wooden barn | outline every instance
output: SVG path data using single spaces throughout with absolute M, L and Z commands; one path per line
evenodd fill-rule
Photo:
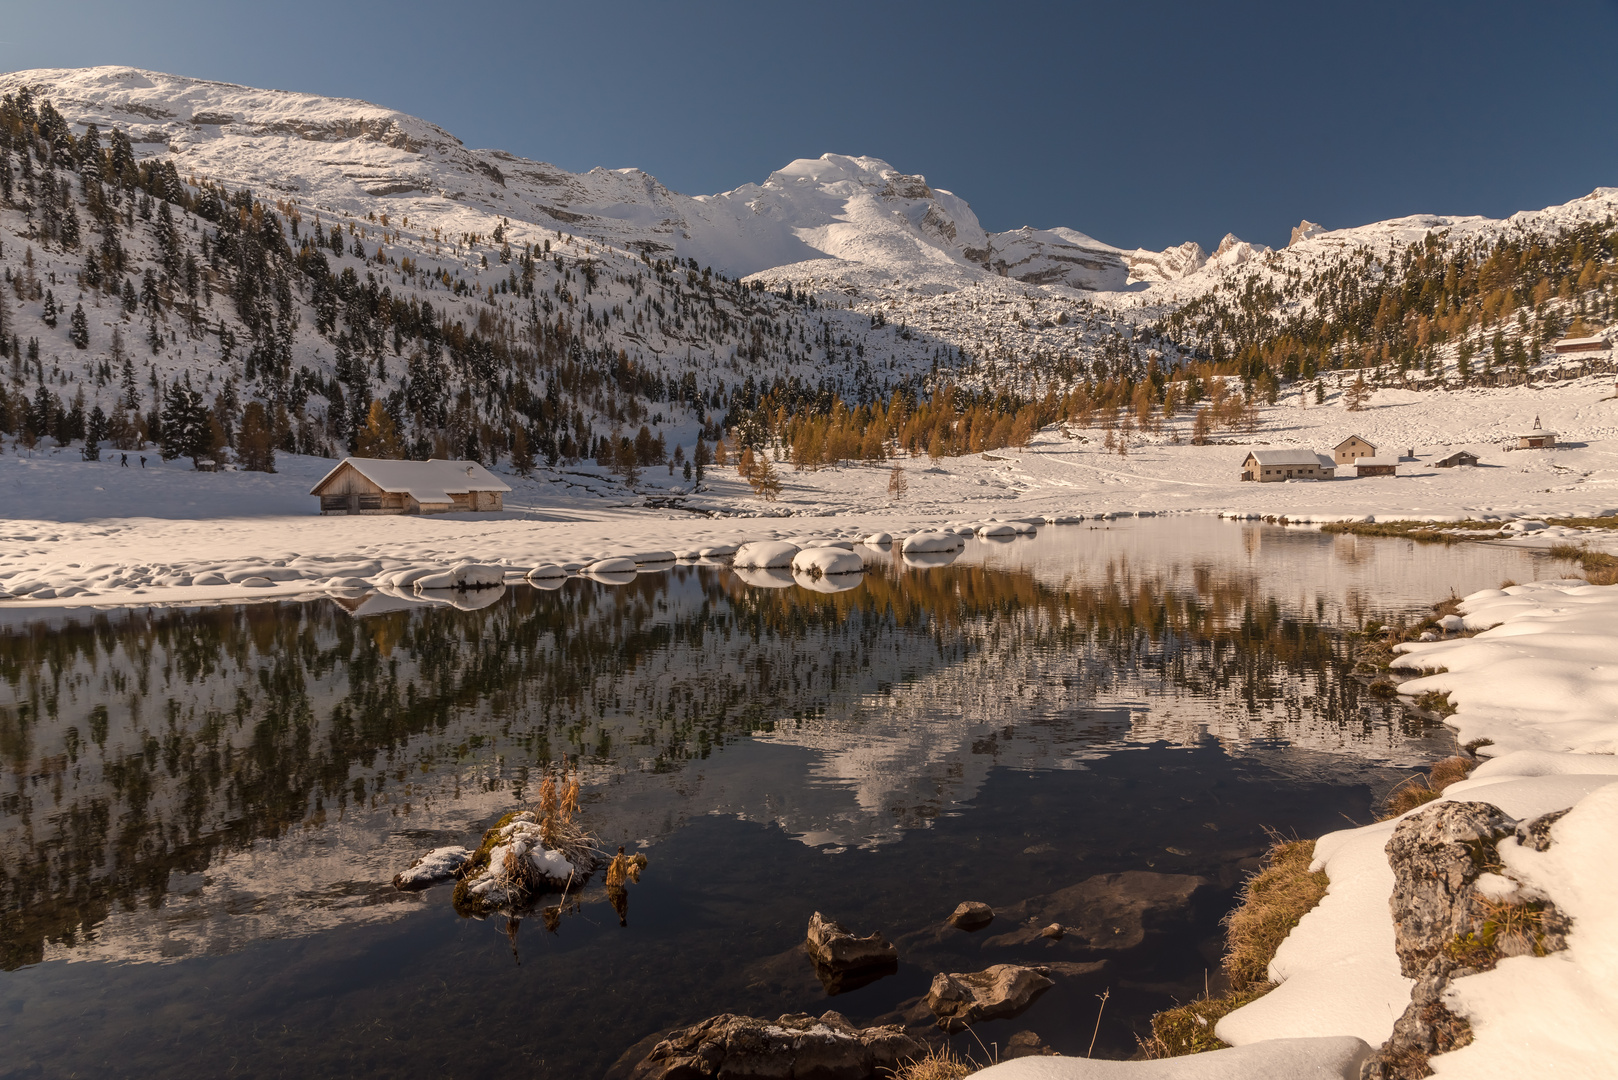
M 1436 467 L 1443 468 L 1453 468 L 1459 466 L 1476 467 L 1479 462 L 1478 456 L 1464 450 L 1457 451 L 1435 463 Z
M 1609 343 L 1603 336 L 1569 337 L 1562 338 L 1552 342 L 1552 350 L 1558 356 L 1584 353 L 1605 352 L 1609 347 Z
M 1540 418 L 1536 415 L 1532 430 L 1517 435 L 1517 449 L 1543 449 L 1557 447 L 1557 432 L 1542 429 Z
M 1334 467 L 1320 455 L 1309 449 L 1266 449 L 1251 451 L 1243 462 L 1242 481 L 1280 482 L 1290 479 L 1329 479 L 1334 477 Z
M 1382 476 L 1397 476 L 1398 458 L 1378 458 L 1373 456 L 1357 458 L 1354 462 L 1357 477 Z
M 469 511 L 497 512 L 503 509 L 503 494 L 511 489 L 477 462 L 440 460 L 414 461 L 347 457 L 310 490 L 319 499 L 321 514 L 424 514 Z
M 1359 458 L 1376 456 L 1377 447 L 1356 434 L 1349 437 L 1337 445 L 1334 449 L 1334 462 L 1339 465 L 1345 465 L 1354 464 Z

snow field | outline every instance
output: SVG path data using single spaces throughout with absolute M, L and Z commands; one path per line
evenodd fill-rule
M 1470 777 L 1447 788 L 1440 799 L 1489 802 L 1520 820 L 1571 807 L 1569 814 L 1551 827 L 1552 846 L 1542 854 L 1508 840 L 1498 846 L 1507 872 L 1493 886 L 1502 896 L 1547 897 L 1575 919 L 1566 952 L 1503 960 L 1494 970 L 1454 981 L 1450 1004 L 1473 1024 L 1474 1042 L 1431 1061 L 1437 1077 L 1610 1076 L 1618 1051 L 1618 755 L 1618 587 L 1552 581 L 1479 592 L 1465 598 L 1462 618 L 1475 637 L 1404 645 L 1394 667 L 1417 671 L 1449 668 L 1401 685 L 1404 695 L 1446 690 L 1458 711 L 1448 721 L 1463 742 L 1492 738 L 1478 753 L 1489 758 Z M 1279 987 L 1220 1021 L 1215 1033 L 1235 1045 L 1256 1045 L 1300 1035 L 1354 1035 L 1373 1045 L 1385 1040 L 1409 1001 L 1411 981 L 1400 976 L 1388 903 L 1395 879 L 1383 850 L 1397 819 L 1329 834 L 1317 840 L 1316 865 L 1332 879 L 1327 895 L 1282 944 L 1270 967 Z

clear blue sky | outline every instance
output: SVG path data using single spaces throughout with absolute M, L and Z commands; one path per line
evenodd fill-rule
M 0 70 L 119 63 L 227 81 L 366 99 L 433 120 L 473 146 L 496 147 L 570 168 L 641 166 L 678 191 L 699 195 L 759 180 L 791 159 L 829 152 L 875 155 L 965 197 L 989 229 L 1068 225 L 1116 245 L 1161 247 L 1193 238 L 1209 248 L 1226 232 L 1277 246 L 1302 216 L 1335 227 L 1417 212 L 1503 214 L 1567 200 L 1618 181 L 1618 0 L 1440 3 L 1029 3 L 621 3 L 399 2 L 391 4 L 0 0 Z

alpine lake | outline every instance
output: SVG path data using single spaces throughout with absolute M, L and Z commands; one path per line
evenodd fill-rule
M 600 1076 L 656 1033 L 725 1012 L 770 1017 L 835 1009 L 856 1023 L 911 1022 L 935 972 L 973 972 L 997 963 L 1059 964 L 1064 974 L 1022 1014 L 950 1037 L 977 1057 L 1028 1029 L 1062 1053 L 1130 1057 L 1155 1011 L 1199 995 L 1218 977 L 1222 919 L 1275 833 L 1306 837 L 1371 820 L 1390 788 L 1455 747 L 1450 733 L 1370 694 L 1353 675 L 1354 632 L 1371 622 L 1417 621 L 1448 595 L 1556 574 L 1553 564 L 1521 551 L 1476 544 L 1432 546 L 1199 516 L 1088 521 L 909 565 L 897 552 L 862 548 L 868 572 L 838 593 L 739 574 L 723 564 L 680 563 L 615 584 L 579 578 L 486 591 L 451 605 L 376 594 L 192 608 L 7 610 L 0 633 L 0 1077 Z M 646 870 L 614 904 L 595 875 L 512 919 L 457 915 L 449 884 L 403 893 L 390 880 L 430 848 L 477 843 L 502 814 L 534 806 L 543 777 L 566 768 L 581 778 L 581 820 L 605 852 L 645 853 Z M 813 911 L 898 944 L 897 972 L 832 995 L 802 950 Z M 1054 940 L 1031 933 L 1052 893 L 1087 882 L 1136 918 Z M 974 934 L 944 924 L 960 901 L 984 901 L 1003 914 Z M 1142 883 L 1181 898 L 1171 905 L 1139 898 Z

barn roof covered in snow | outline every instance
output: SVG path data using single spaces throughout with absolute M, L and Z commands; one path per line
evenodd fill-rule
M 1334 463 L 1316 454 L 1312 449 L 1255 449 L 1250 452 L 1250 456 L 1260 465 L 1275 467 L 1334 467 Z
M 350 457 L 344 459 L 314 486 L 310 493 L 318 496 L 324 487 L 347 466 L 352 468 L 385 492 L 408 494 L 420 504 L 451 503 L 451 495 L 475 492 L 506 492 L 512 489 L 476 462 L 463 460 L 439 460 L 417 461 Z

